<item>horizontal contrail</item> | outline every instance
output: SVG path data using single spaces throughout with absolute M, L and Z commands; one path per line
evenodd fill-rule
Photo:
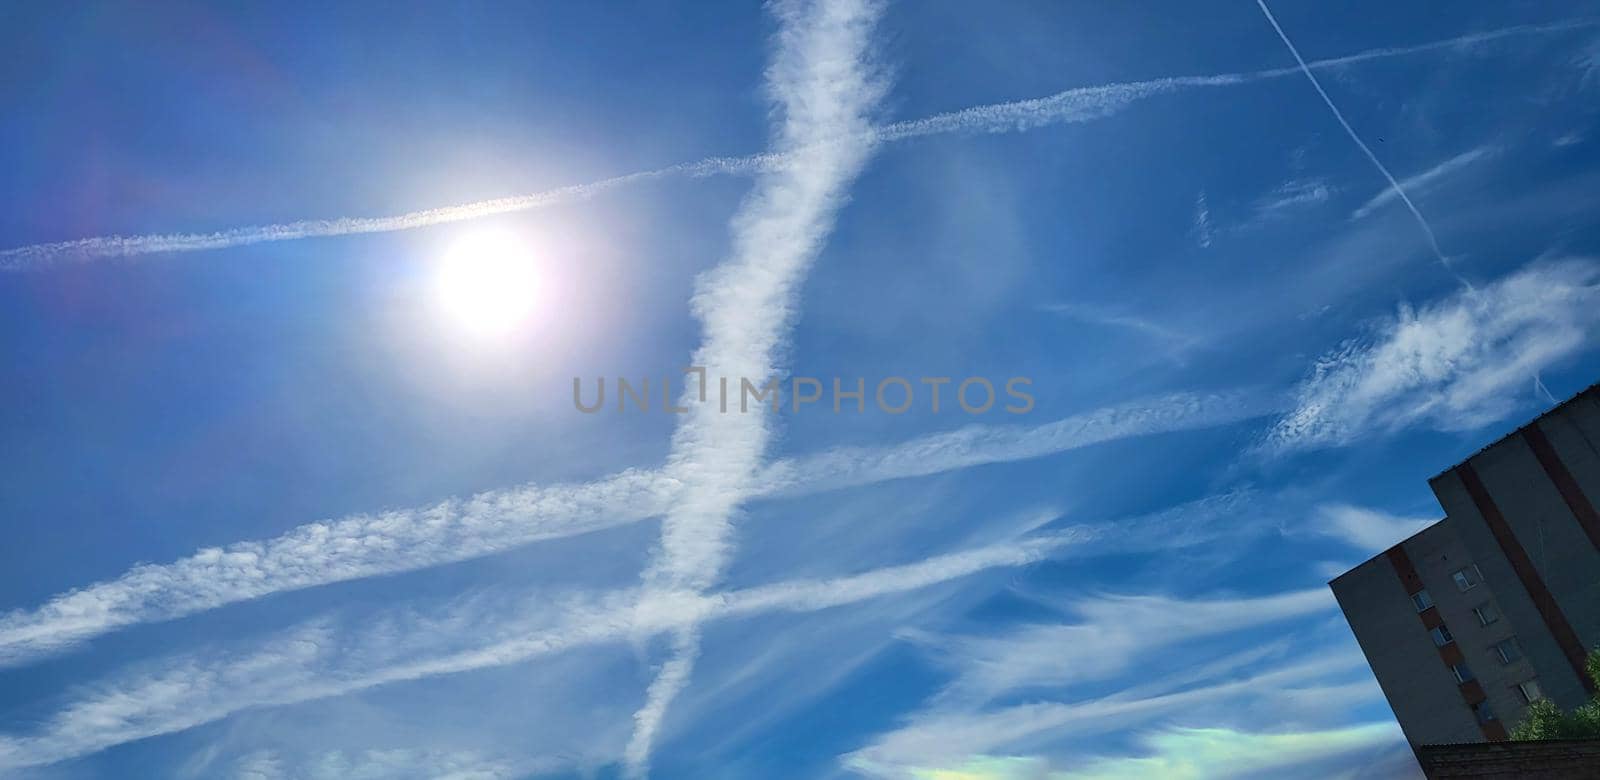
M 811 612 L 920 589 L 992 569 L 1024 565 L 1045 559 L 1056 551 L 1095 538 L 1093 533 L 1069 529 L 825 580 L 797 580 L 720 593 L 664 592 L 643 589 L 572 595 L 552 601 L 535 594 L 508 599 L 486 595 L 429 611 L 396 608 L 353 628 L 337 628 L 326 621 L 314 621 L 278 634 L 243 654 L 225 646 L 223 652 L 189 653 L 138 665 L 118 677 L 81 689 L 30 735 L 0 735 L 0 770 L 53 763 L 139 739 L 185 730 L 251 707 L 278 706 L 343 695 L 390 683 L 503 666 L 580 647 L 627 641 L 701 623 L 782 612 Z
M 31 270 L 60 262 L 225 248 L 272 241 L 407 230 L 580 201 L 617 188 L 647 180 L 679 176 L 748 175 L 780 169 L 791 162 L 791 154 L 758 154 L 738 157 L 717 157 L 523 195 L 418 211 L 387 217 L 351 217 L 236 228 L 217 232 L 93 237 L 0 250 L 0 270 Z M 1083 122 L 1110 116 L 1134 101 L 1186 88 L 1230 86 L 1300 74 L 1298 66 L 1205 76 L 1175 77 L 1070 89 L 1047 97 L 979 106 L 886 125 L 871 131 L 875 141 L 891 142 L 938 134 L 1019 132 L 1057 124 Z M 1467 49 L 1510 37 L 1551 34 L 1600 25 L 1600 19 L 1585 18 L 1546 24 L 1514 26 L 1410 46 L 1381 48 L 1307 63 L 1310 69 L 1322 69 L 1449 49 Z
M 205 549 L 171 563 L 138 565 L 120 576 L 57 595 L 39 607 L 0 615 L 0 668 L 15 666 L 65 651 L 82 642 L 126 626 L 173 619 L 263 596 L 374 576 L 405 572 L 481 557 L 539 541 L 570 537 L 662 515 L 679 489 L 678 482 L 655 470 L 630 470 L 591 483 L 516 487 L 430 505 L 305 524 L 274 538 Z M 771 463 L 756 482 L 760 497 L 785 497 L 952 471 L 985 464 L 1035 458 L 1118 439 L 1219 426 L 1281 411 L 1281 405 L 1253 394 L 1174 395 L 1095 410 L 1037 426 L 971 426 L 879 448 L 841 448 Z

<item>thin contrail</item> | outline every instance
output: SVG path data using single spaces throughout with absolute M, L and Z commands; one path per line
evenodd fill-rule
M 1306 77 L 1347 134 L 1389 183 L 1395 193 L 1411 212 L 1426 238 L 1428 243 L 1438 260 L 1448 270 L 1454 274 L 1454 268 L 1439 246 L 1435 233 L 1426 219 L 1407 194 L 1401 184 L 1362 139 L 1349 123 L 1323 87 L 1299 52 L 1273 15 L 1264 0 L 1257 0 L 1257 4 Z M 1467 282 L 1458 275 L 1463 284 Z
M 789 155 L 758 154 L 738 157 L 716 157 L 523 195 L 437 208 L 384 217 L 348 217 L 235 228 L 218 232 L 105 236 L 29 245 L 0 251 L 0 271 L 30 270 L 61 262 L 216 249 L 274 241 L 408 230 L 575 202 L 642 181 L 678 176 L 751 175 L 775 170 L 790 163 Z M 1109 116 L 1134 101 L 1179 89 L 1238 85 L 1302 73 L 1300 66 L 1204 76 L 1177 77 L 1076 88 L 1041 98 L 985 105 L 887 125 L 870 132 L 877 141 L 891 142 L 938 134 L 1020 132 L 1051 125 L 1087 121 Z M 1600 25 L 1600 19 L 1579 19 L 1547 24 L 1515 26 L 1409 46 L 1374 49 L 1302 64 L 1316 70 L 1454 48 L 1466 48 L 1510 37 L 1550 34 Z

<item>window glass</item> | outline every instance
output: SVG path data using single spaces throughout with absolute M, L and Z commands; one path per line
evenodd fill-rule
M 1456 678 L 1459 683 L 1465 683 L 1475 679 L 1466 664 L 1456 664 L 1452 666 L 1452 670 Z
M 1494 645 L 1494 649 L 1503 664 L 1508 664 L 1517 660 L 1522 657 L 1519 649 L 1514 638 L 1510 638 Z
M 1531 679 L 1522 683 L 1517 686 L 1518 691 L 1525 703 L 1530 703 L 1544 697 L 1536 679 Z
M 1492 603 L 1486 602 L 1474 608 L 1474 614 L 1478 618 L 1480 625 L 1487 626 L 1495 622 L 1500 618 Z
M 1419 612 L 1423 611 L 1434 605 L 1428 590 L 1423 589 L 1412 595 L 1412 600 L 1416 610 Z
M 1480 723 L 1486 723 L 1495 720 L 1496 718 L 1486 701 L 1473 706 L 1473 709 Z
M 1453 572 L 1452 577 L 1460 591 L 1466 591 L 1479 584 L 1481 577 L 1475 565 Z
M 1443 646 L 1453 642 L 1453 637 L 1446 626 L 1442 624 L 1430 630 L 1430 634 L 1436 646 Z

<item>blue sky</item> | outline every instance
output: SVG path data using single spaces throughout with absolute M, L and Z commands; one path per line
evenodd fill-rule
M 1271 10 L 1329 99 L 1325 102 L 1257 5 L 794 2 L 771 5 L 562 4 L 16 5 L 0 13 L 0 355 L 0 519 L 0 772 L 22 777 L 841 777 L 1414 776 L 1409 752 L 1324 582 L 1439 515 L 1425 479 L 1599 377 L 1600 21 L 1584 3 L 1275 5 Z M 675 378 L 691 363 L 716 375 L 866 381 L 866 411 L 813 406 L 727 415 L 685 396 L 690 413 L 575 410 L 572 380 Z M 1031 410 L 968 414 L 950 400 L 935 414 L 920 377 L 1030 378 Z M 875 408 L 872 386 L 899 375 L 918 393 L 905 415 Z M 465 267 L 471 294 L 441 302 L 450 273 Z

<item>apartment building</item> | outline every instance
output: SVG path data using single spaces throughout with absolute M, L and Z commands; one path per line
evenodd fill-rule
M 1578 705 L 1594 693 L 1582 665 L 1589 649 L 1600 646 L 1600 456 L 1600 387 L 1595 385 L 1429 481 L 1446 517 L 1331 581 L 1331 587 L 1408 740 L 1413 746 L 1503 740 L 1533 699 L 1548 698 L 1565 709 Z

